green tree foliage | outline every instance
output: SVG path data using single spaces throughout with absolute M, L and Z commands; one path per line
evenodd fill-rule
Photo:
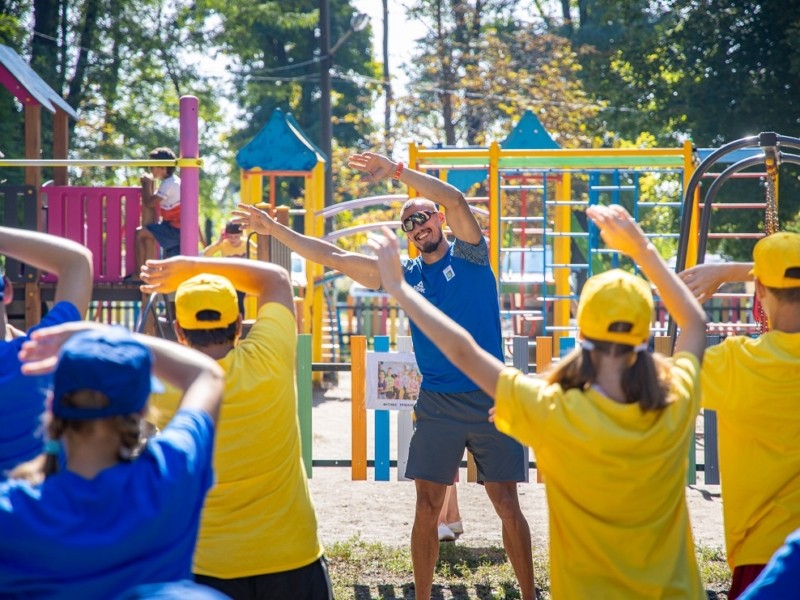
M 0 149 L 6 157 L 14 157 L 17 149 L 24 147 L 24 130 L 22 120 L 22 105 L 3 89 L 0 89 Z M 6 45 L 17 51 L 21 49 L 25 37 L 24 22 L 28 14 L 27 2 L 11 0 L 0 0 L 0 44 Z M 0 183 L 15 184 L 21 184 L 25 178 L 21 169 L 8 169 L 0 168 Z
M 208 35 L 208 44 L 225 52 L 231 61 L 231 74 L 234 80 L 233 93 L 242 115 L 241 127 L 231 138 L 232 144 L 242 145 L 254 136 L 268 120 L 276 107 L 291 113 L 311 139 L 319 141 L 320 132 L 319 87 L 320 73 L 319 15 L 316 0 L 304 0 L 230 3 L 222 0 L 201 0 L 195 8 L 218 23 Z M 351 18 L 356 11 L 347 0 L 330 0 L 330 42 L 332 46 L 344 36 L 349 36 L 333 55 L 332 90 L 333 136 L 342 145 L 353 146 L 370 134 L 373 127 L 368 114 L 379 85 L 374 80 L 378 67 L 371 58 L 371 29 L 350 33 Z
M 794 137 L 800 136 L 798 102 L 798 78 L 800 59 L 793 50 L 800 26 L 800 5 L 793 3 L 717 0 L 664 0 L 658 3 L 639 0 L 564 0 L 561 4 L 561 18 L 543 11 L 543 19 L 551 30 L 565 34 L 579 50 L 582 80 L 588 93 L 607 102 L 608 106 L 589 127 L 602 135 L 604 143 L 617 146 L 637 139 L 643 132 L 651 135 L 658 145 L 668 146 L 690 138 L 699 147 L 714 147 L 762 131 L 774 131 Z M 764 218 L 762 211 L 729 210 L 716 212 L 711 220 L 715 231 L 737 234 L 762 230 Z M 780 216 L 784 224 L 798 221 L 800 203 L 797 167 L 783 166 L 780 184 Z M 719 197 L 720 201 L 763 201 L 765 194 L 764 182 L 737 180 L 725 184 Z M 741 258 L 748 257 L 753 240 L 730 239 L 712 243 L 710 249 Z
M 411 80 L 409 97 L 398 99 L 398 112 L 409 138 L 428 143 L 480 145 L 505 136 L 510 126 L 527 109 L 533 109 L 546 128 L 566 147 L 585 146 L 592 139 L 583 124 L 597 113 L 601 106 L 586 96 L 577 73 L 581 68 L 569 42 L 562 37 L 547 33 L 539 24 L 520 21 L 512 10 L 520 3 L 507 0 L 480 2 L 461 0 L 419 0 L 412 5 L 411 15 L 431 24 L 429 33 L 418 42 L 418 53 L 408 69 Z
M 24 30 L 24 35 L 9 36 L 16 42 L 15 47 L 40 75 L 76 109 L 82 120 L 73 126 L 70 156 L 74 158 L 144 158 L 154 146 L 168 146 L 178 150 L 178 100 L 181 95 L 196 95 L 200 101 L 201 155 L 208 157 L 210 167 L 201 176 L 201 200 L 208 210 L 213 210 L 220 177 L 214 170 L 214 157 L 225 158 L 229 153 L 222 143 L 220 112 L 212 73 L 202 54 L 203 38 L 191 19 L 192 9 L 188 4 L 163 3 L 159 0 L 37 0 L 33 2 L 9 3 L 12 15 L 1 20 L 0 32 Z M 73 183 L 138 183 L 140 169 L 70 170 Z M 52 157 L 52 119 L 47 111 L 42 111 L 42 156 Z M 22 157 L 24 140 L 20 136 L 6 153 L 10 157 Z M 13 115 L 14 127 L 22 131 L 22 113 Z M 6 169 L 15 176 L 21 177 L 21 169 Z M 18 27 L 5 27 L 8 21 Z

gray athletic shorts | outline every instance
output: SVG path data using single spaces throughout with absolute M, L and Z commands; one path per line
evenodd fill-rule
M 477 466 L 479 483 L 492 482 L 522 482 L 526 480 L 525 454 L 522 445 L 515 440 L 499 432 L 494 425 L 488 421 L 488 410 L 494 402 L 482 391 L 459 393 L 443 393 L 421 390 L 419 399 L 415 407 L 415 429 L 411 439 L 408 460 L 405 474 L 407 478 L 424 480 L 450 485 L 454 482 L 466 447 L 471 452 Z

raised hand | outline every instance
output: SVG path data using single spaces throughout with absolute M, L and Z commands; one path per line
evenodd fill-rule
M 240 225 L 244 228 L 262 235 L 271 235 L 277 222 L 266 212 L 252 205 L 240 203 L 237 208 L 232 213 L 231 223 Z
M 600 230 L 601 237 L 609 247 L 635 259 L 646 251 L 649 243 L 642 230 L 627 211 L 619 205 L 604 206 L 596 205 L 588 208 L 586 212 L 587 216 L 593 220 Z
M 145 283 L 139 287 L 143 293 L 160 293 L 165 294 L 174 292 L 181 283 L 195 274 L 192 261 L 180 256 L 162 260 L 149 260 L 142 266 L 140 276 Z
M 364 178 L 366 181 L 375 182 L 391 177 L 396 169 L 397 165 L 386 157 L 375 153 L 367 152 L 364 153 L 351 155 L 348 159 L 348 166 L 362 172 L 368 174 Z
M 752 270 L 753 264 L 748 262 L 744 263 L 731 262 L 722 264 L 701 264 L 682 271 L 678 275 L 688 287 L 698 301 L 703 302 L 709 299 L 719 288 L 723 283 L 732 282 L 745 282 L 753 280 Z
M 30 336 L 30 340 L 24 342 L 19 353 L 19 358 L 22 363 L 21 370 L 24 375 L 39 375 L 51 372 L 55 369 L 58 361 L 58 354 L 61 347 L 73 334 L 90 329 L 97 329 L 107 327 L 91 321 L 75 321 L 33 331 Z
M 391 294 L 396 295 L 400 289 L 404 280 L 402 267 L 399 256 L 399 244 L 396 236 L 388 227 L 384 226 L 382 228 L 383 237 L 374 236 L 368 240 L 368 244 L 377 255 L 382 287 Z

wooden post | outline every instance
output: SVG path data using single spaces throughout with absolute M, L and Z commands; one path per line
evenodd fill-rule
M 513 351 L 512 355 L 514 367 L 527 375 L 529 371 L 529 346 L 528 348 L 529 338 L 526 336 L 514 336 L 512 341 L 513 345 Z M 524 452 L 525 476 L 525 481 L 529 482 L 529 464 L 530 448 L 527 446 L 523 446 Z
M 269 240 L 271 236 L 258 234 L 257 237 L 257 259 L 263 261 L 270 262 Z M 269 204 L 263 203 L 259 203 L 255 205 L 258 209 L 266 211 L 272 216 L 274 216 L 270 209 Z
M 351 336 L 351 459 L 351 480 L 367 480 L 367 474 L 366 439 L 367 435 L 366 418 L 366 358 L 367 342 L 365 336 Z
M 56 107 L 53 126 L 53 145 L 54 159 L 68 159 L 68 154 L 69 138 L 68 115 L 61 109 Z M 53 174 L 54 184 L 57 186 L 64 186 L 68 185 L 68 171 L 67 167 L 54 167 Z
M 536 373 L 540 374 L 547 370 L 552 363 L 553 351 L 553 338 L 549 337 L 540 336 L 536 338 Z M 538 458 L 537 460 L 537 483 L 543 483 L 544 479 L 538 464 Z
M 297 355 L 297 371 L 298 415 L 301 437 L 301 448 L 303 461 L 308 479 L 312 478 L 312 450 L 313 442 L 312 409 L 313 404 L 312 381 L 311 336 L 306 334 L 298 336 Z

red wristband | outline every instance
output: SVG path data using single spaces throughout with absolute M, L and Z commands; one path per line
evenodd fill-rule
M 398 162 L 395 170 L 391 178 L 398 181 L 404 169 L 404 164 L 402 161 Z

